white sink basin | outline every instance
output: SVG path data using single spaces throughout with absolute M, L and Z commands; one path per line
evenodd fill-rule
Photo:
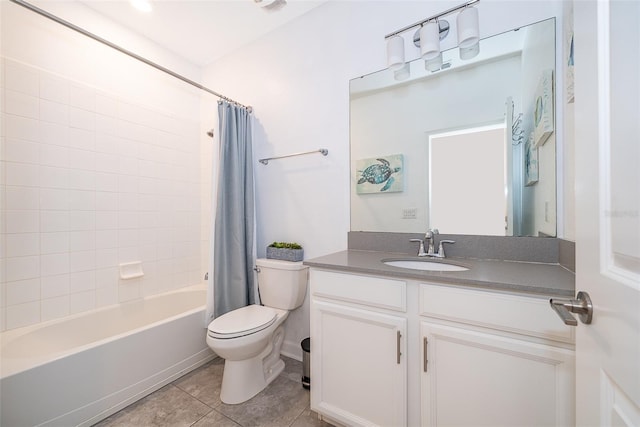
M 464 271 L 469 270 L 469 268 L 449 263 L 441 262 L 414 260 L 383 260 L 382 262 L 387 265 L 395 267 L 417 270 L 432 271 Z

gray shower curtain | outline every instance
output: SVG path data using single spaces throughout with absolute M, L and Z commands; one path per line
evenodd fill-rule
M 252 119 L 246 108 L 233 105 L 225 101 L 218 101 L 220 147 L 220 162 L 218 180 L 217 202 L 214 231 L 214 317 L 244 306 L 255 303 L 254 290 L 254 237 L 255 233 L 254 186 L 252 148 Z

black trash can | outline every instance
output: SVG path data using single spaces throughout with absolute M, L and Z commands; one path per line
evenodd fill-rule
M 310 389 L 310 338 L 306 338 L 301 342 L 301 346 L 303 351 L 303 367 L 302 382 L 302 386 L 306 389 Z

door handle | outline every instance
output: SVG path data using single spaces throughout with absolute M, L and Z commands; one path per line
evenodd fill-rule
M 401 338 L 402 336 L 400 331 L 398 329 L 396 336 L 396 351 L 397 349 L 396 357 L 397 355 L 396 360 L 397 364 L 400 364 L 401 362 L 401 354 L 402 356 L 401 349 Z
M 587 324 L 591 323 L 593 315 L 593 306 L 590 297 L 587 292 L 579 291 L 576 299 L 550 299 L 549 302 L 552 309 L 556 312 L 566 325 L 577 326 L 577 322 L 575 318 L 571 313 L 576 313 L 582 323 Z

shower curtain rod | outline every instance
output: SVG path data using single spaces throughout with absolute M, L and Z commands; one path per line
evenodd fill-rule
M 217 97 L 246 109 L 251 113 L 253 107 L 244 105 L 234 100 L 212 90 L 200 84 L 177 73 L 158 64 L 119 46 L 109 41 L 48 12 L 22 0 L 9 0 L 12 2 L 27 9 L 77 32 L 82 34 L 96 41 L 114 49 L 169 75 L 195 87 L 211 94 Z

